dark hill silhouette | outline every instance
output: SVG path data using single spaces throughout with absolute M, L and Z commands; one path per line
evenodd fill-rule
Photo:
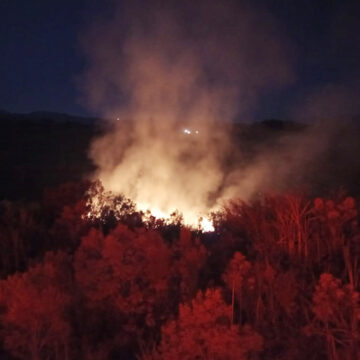
M 40 121 L 44 120 L 58 122 L 75 122 L 79 123 L 90 124 L 94 123 L 100 119 L 93 117 L 88 117 L 76 115 L 71 115 L 64 113 L 55 112 L 49 111 L 36 111 L 28 113 L 11 113 L 0 109 L 0 120 L 12 120 L 17 121 L 21 120 Z
M 87 155 L 88 148 L 93 138 L 103 131 L 99 125 L 98 119 L 81 117 L 49 112 L 34 112 L 30 114 L 16 114 L 0 111 L 0 199 L 19 200 L 29 200 L 38 199 L 45 187 L 54 186 L 71 181 L 79 181 L 94 170 L 93 166 Z M 353 194 L 360 194 L 360 141 L 360 129 L 359 122 L 353 121 L 344 126 L 340 127 L 338 132 L 333 133 L 325 152 L 314 161 L 316 166 L 306 175 L 307 187 L 311 186 L 315 193 L 322 193 L 343 187 Z M 234 123 L 232 130 L 233 138 L 238 144 L 245 160 L 250 163 L 261 153 L 270 153 L 274 149 L 282 151 L 278 140 L 286 136 L 288 144 L 299 135 L 303 134 L 311 125 L 306 125 L 293 122 L 275 119 L 271 119 L 248 124 L 242 123 Z
M 48 113 L 14 114 L 2 112 L 0 118 L 0 199 L 18 200 L 23 199 L 29 200 L 37 198 L 45 187 L 58 185 L 68 181 L 77 181 L 92 170 L 92 166 L 87 156 L 87 149 L 92 138 L 98 130 L 95 125 L 93 119 L 80 118 L 67 115 Z

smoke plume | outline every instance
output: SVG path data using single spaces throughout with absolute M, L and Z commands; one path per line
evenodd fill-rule
M 199 217 L 218 207 L 225 198 L 232 197 L 250 198 L 264 184 L 264 179 L 270 180 L 274 158 L 270 160 L 263 156 L 245 168 L 230 163 L 240 161 L 242 156 L 231 141 L 231 121 L 235 118 L 249 119 L 260 95 L 265 91 L 285 86 L 294 80 L 290 59 L 287 53 L 287 41 L 278 32 L 274 21 L 267 13 L 238 1 L 210 2 L 205 1 L 185 2 L 136 1 L 112 9 L 111 14 L 96 22 L 82 39 L 88 63 L 82 84 L 88 106 L 110 120 L 109 130 L 93 142 L 89 153 L 97 168 L 95 177 L 100 179 L 107 190 L 123 194 L 135 201 L 141 210 L 149 209 L 156 215 L 167 215 L 176 210 L 183 213 L 185 223 L 194 225 Z

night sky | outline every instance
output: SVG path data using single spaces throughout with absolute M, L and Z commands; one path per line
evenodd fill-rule
M 248 1 L 249 5 L 269 12 L 280 33 L 285 34 L 288 43 L 287 48 L 294 68 L 295 78 L 293 82 L 279 89 L 262 93 L 252 114 L 252 118 L 258 120 L 268 118 L 337 117 L 360 115 L 359 93 L 360 95 L 360 1 L 297 1 L 266 0 L 262 1 Z M 56 1 L 0 0 L 0 109 L 12 112 L 28 112 L 42 110 L 84 115 L 94 114 L 81 102 L 81 95 L 77 80 L 78 76 L 83 73 L 88 61 L 81 49 L 79 38 L 86 27 L 101 14 L 108 15 L 110 1 L 81 0 L 73 1 Z

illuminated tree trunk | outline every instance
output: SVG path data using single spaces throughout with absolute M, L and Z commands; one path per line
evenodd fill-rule
M 242 320 L 242 292 L 240 288 L 239 299 L 239 323 L 241 326 Z
M 235 287 L 234 280 L 233 278 L 232 285 L 232 326 L 234 323 L 234 305 L 235 291 Z
M 346 269 L 348 275 L 349 281 L 353 289 L 355 288 L 354 274 L 354 270 L 353 268 L 349 250 L 349 246 L 344 246 L 343 249 L 343 255 L 345 263 Z

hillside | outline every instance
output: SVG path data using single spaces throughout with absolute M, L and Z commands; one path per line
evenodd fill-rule
M 77 181 L 92 170 L 91 164 L 87 157 L 87 148 L 96 131 L 93 123 L 82 118 L 80 122 L 78 117 L 62 116 L 59 122 L 59 116 L 49 113 L 20 115 L 4 113 L 0 113 L 0 199 L 5 198 L 13 200 L 24 199 L 33 199 L 39 196 L 45 187 L 58 185 L 68 181 Z
M 29 114 L 12 114 L 0 111 L 0 199 L 19 200 L 31 200 L 39 197 L 44 188 L 59 185 L 65 182 L 81 180 L 94 169 L 88 156 L 87 151 L 92 139 L 101 133 L 98 120 L 47 112 L 36 112 Z M 360 186 L 358 180 L 360 176 L 360 158 L 353 154 L 360 154 L 360 128 L 358 122 L 351 122 L 323 136 L 328 129 L 318 129 L 312 133 L 311 126 L 273 119 L 251 124 L 234 124 L 232 129 L 233 139 L 237 144 L 242 155 L 241 161 L 247 165 L 251 164 L 259 156 L 274 157 L 274 154 L 292 152 L 296 145 L 296 151 L 307 153 L 306 175 L 296 180 L 317 195 L 342 187 L 348 189 L 351 194 L 360 193 Z M 313 137 L 312 144 L 322 137 L 323 144 L 316 150 L 306 148 L 309 136 Z M 239 161 L 230 157 L 229 162 Z M 301 173 L 304 169 L 298 169 Z

